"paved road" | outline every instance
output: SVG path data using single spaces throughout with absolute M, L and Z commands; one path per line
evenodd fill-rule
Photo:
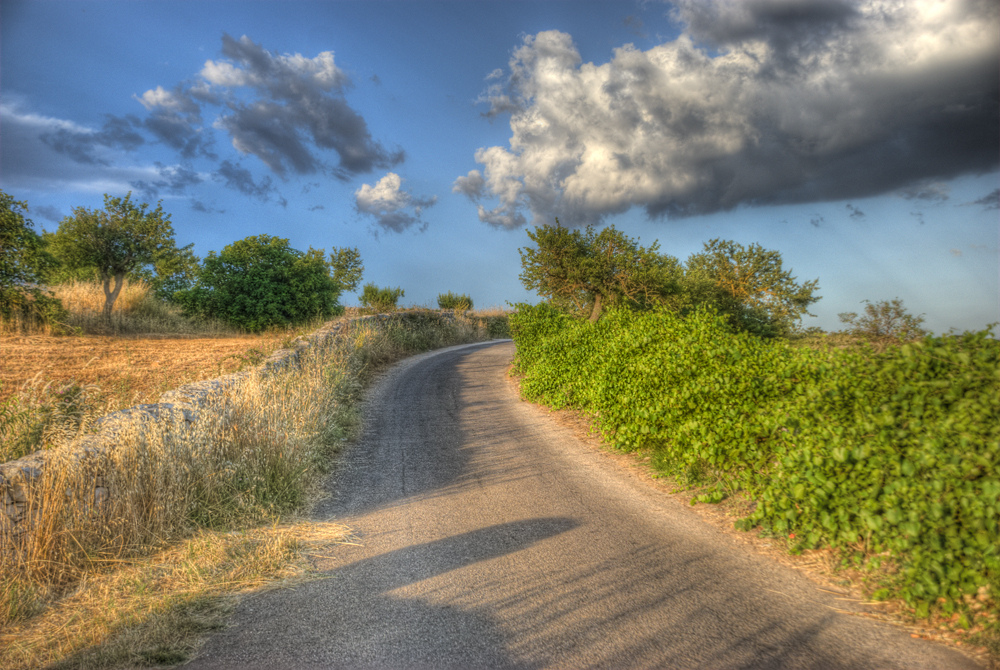
M 911 638 L 903 631 L 835 611 L 845 605 L 791 570 L 745 551 L 732 537 L 702 522 L 685 506 L 661 495 L 581 444 L 534 406 L 519 403 L 504 375 L 514 349 L 509 342 L 451 348 L 409 359 L 384 378 L 371 393 L 363 439 L 348 452 L 330 484 L 333 495 L 317 514 L 351 525 L 363 546 L 338 546 L 322 566 L 329 578 L 252 597 L 242 602 L 228 629 L 211 639 L 192 668 L 823 668 L 978 668 L 956 652 Z

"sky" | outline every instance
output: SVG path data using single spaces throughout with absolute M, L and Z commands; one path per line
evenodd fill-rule
M 661 251 L 684 260 L 714 237 L 776 249 L 800 282 L 818 278 L 821 296 L 802 325 L 839 330 L 838 313 L 863 310 L 863 302 L 898 298 L 934 332 L 978 330 L 1000 319 L 1000 7 L 995 0 L 735 0 L 348 2 L 165 0 L 105 1 L 3 0 L 0 15 L 0 188 L 27 204 L 36 229 L 53 231 L 76 207 L 101 208 L 105 193 L 164 205 L 181 246 L 193 242 L 200 257 L 253 234 L 283 237 L 296 249 L 358 247 L 365 265 L 364 282 L 404 288 L 403 304 L 434 306 L 440 292 L 469 294 L 478 308 L 539 300 L 520 283 L 519 248 L 530 244 L 525 229 L 544 224 L 614 226 L 646 245 L 659 240 Z

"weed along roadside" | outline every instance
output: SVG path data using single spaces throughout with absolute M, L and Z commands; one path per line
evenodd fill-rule
M 579 410 L 589 417 L 601 438 L 614 449 L 644 456 L 657 476 L 670 478 L 697 503 L 736 502 L 739 529 L 761 531 L 794 553 L 822 550 L 836 556 L 842 568 L 860 578 L 860 587 L 872 601 L 885 604 L 922 629 L 945 632 L 959 644 L 982 646 L 1000 658 L 1000 345 L 989 331 L 925 338 L 876 351 L 869 347 L 799 346 L 732 330 L 716 313 L 702 309 L 682 317 L 665 310 L 612 310 L 595 323 L 572 319 L 546 305 L 521 305 L 510 321 L 517 352 L 514 367 L 523 397 L 552 407 Z
M 291 515 L 307 503 L 319 476 L 328 470 L 332 455 L 358 428 L 357 404 L 368 381 L 383 366 L 420 351 L 506 336 L 506 317 L 416 310 L 333 321 L 250 370 L 184 386 L 163 394 L 157 403 L 137 406 L 101 418 L 96 431 L 68 444 L 0 465 L 0 667 L 127 667 L 182 661 L 203 632 L 225 612 L 228 595 L 291 574 L 297 552 L 310 542 L 342 540 L 345 530 L 296 526 Z

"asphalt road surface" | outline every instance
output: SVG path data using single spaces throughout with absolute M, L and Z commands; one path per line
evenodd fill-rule
M 924 668 L 937 670 L 980 667 L 955 651 L 910 637 L 905 631 L 842 612 L 847 605 L 792 570 L 749 552 L 735 538 L 701 521 L 690 509 L 622 471 L 614 462 L 582 444 L 538 407 L 519 402 L 505 374 L 514 346 L 505 342 L 454 347 L 408 359 L 385 376 L 369 395 L 363 439 L 347 451 L 329 484 L 332 494 L 316 514 L 352 526 L 361 546 L 336 546 L 319 566 L 326 578 L 253 596 L 241 602 L 228 628 L 212 638 L 188 668 L 815 668 L 819 669 Z

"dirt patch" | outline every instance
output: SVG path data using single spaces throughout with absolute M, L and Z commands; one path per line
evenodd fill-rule
M 74 382 L 84 386 L 92 386 L 108 412 L 156 400 L 164 392 L 187 383 L 214 378 L 260 362 L 268 354 L 281 346 L 286 337 L 283 333 L 266 335 L 216 338 L 150 336 L 129 338 L 105 336 L 60 337 L 46 336 L 0 337 L 0 384 L 0 401 L 17 392 L 26 385 L 37 386 Z
M 863 573 L 841 568 L 839 554 L 831 549 L 807 550 L 798 555 L 789 553 L 789 540 L 766 535 L 759 531 L 739 531 L 734 526 L 735 522 L 750 513 L 753 502 L 737 495 L 716 504 L 699 503 L 691 507 L 702 520 L 713 525 L 755 553 L 765 555 L 782 565 L 797 570 L 817 585 L 820 589 L 833 594 L 845 604 L 842 613 L 861 616 L 904 628 L 914 637 L 935 641 L 953 647 L 991 670 L 1000 670 L 1000 659 L 992 656 L 987 649 L 970 643 L 970 632 L 949 626 L 946 620 L 915 621 L 902 601 L 873 601 L 866 595 Z M 572 432 L 579 441 L 616 464 L 631 476 L 687 505 L 699 491 L 683 490 L 675 480 L 660 476 L 650 466 L 650 456 L 642 453 L 626 453 L 615 450 L 601 440 L 594 418 L 584 412 L 571 409 L 556 410 L 537 403 L 532 403 L 548 412 L 553 421 Z M 520 398 L 520 378 L 509 368 L 507 377 Z

